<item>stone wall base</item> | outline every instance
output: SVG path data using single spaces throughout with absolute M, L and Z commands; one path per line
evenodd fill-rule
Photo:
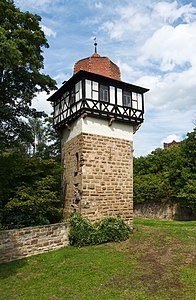
M 193 214 L 187 209 L 180 207 L 178 203 L 170 204 L 172 203 L 158 203 L 154 202 L 150 203 L 145 202 L 147 203 L 135 204 L 134 205 L 134 217 L 143 218 L 161 219 L 170 220 L 188 220 L 196 220 L 196 215 Z
M 10 230 L 0 231 L 0 262 L 6 262 L 11 261 L 29 256 L 46 252 L 58 249 L 68 245 L 68 237 L 69 227 L 68 223 L 59 223 L 55 224 L 47 225 L 44 226 L 28 227 L 20 229 L 16 229 Z

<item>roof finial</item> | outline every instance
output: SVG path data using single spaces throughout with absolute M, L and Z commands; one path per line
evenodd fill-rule
M 96 36 L 94 39 L 95 52 L 96 54 L 97 52 L 97 47 Z

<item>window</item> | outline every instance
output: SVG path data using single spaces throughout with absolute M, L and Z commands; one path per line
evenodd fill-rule
M 75 86 L 75 100 L 76 102 L 82 99 L 82 82 L 80 81 L 76 83 Z
M 132 95 L 132 106 L 134 109 L 138 109 L 138 100 L 139 96 L 142 96 L 140 94 L 133 92 Z
M 74 176 L 78 176 L 77 175 L 79 171 L 79 155 L 80 154 L 76 153 L 76 166 L 74 174 Z
M 75 100 L 75 93 L 73 88 L 70 93 L 70 105 L 74 104 Z
M 77 102 L 79 100 L 79 96 L 81 95 L 79 95 L 80 87 L 80 82 L 78 82 L 75 86 L 75 101 Z
M 67 90 L 64 95 L 66 105 L 68 106 L 69 104 L 69 92 Z
M 98 82 L 96 82 L 92 81 L 92 99 L 94 100 L 98 100 Z
M 108 102 L 109 101 L 109 97 L 108 86 L 100 85 L 100 100 L 103 101 Z
M 123 92 L 123 105 L 129 107 L 131 106 L 131 93 L 129 92 Z

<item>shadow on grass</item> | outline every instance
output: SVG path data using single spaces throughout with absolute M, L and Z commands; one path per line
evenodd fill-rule
M 0 232 L 0 239 L 2 240 L 0 252 L 0 278 L 5 278 L 17 273 L 19 269 L 25 265 L 26 263 L 26 259 L 24 258 L 26 254 L 24 249 L 21 246 L 19 240 L 14 233 L 16 231 L 14 230 L 5 230 Z
M 9 262 L 1 263 L 0 266 L 0 280 L 6 278 L 7 278 L 19 273 L 21 268 L 22 268 L 27 264 L 27 260 L 28 259 L 25 258 L 21 259 Z

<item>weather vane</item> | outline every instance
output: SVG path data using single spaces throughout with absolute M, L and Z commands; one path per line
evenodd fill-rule
M 97 47 L 96 36 L 94 39 L 95 52 L 96 54 L 97 52 Z

